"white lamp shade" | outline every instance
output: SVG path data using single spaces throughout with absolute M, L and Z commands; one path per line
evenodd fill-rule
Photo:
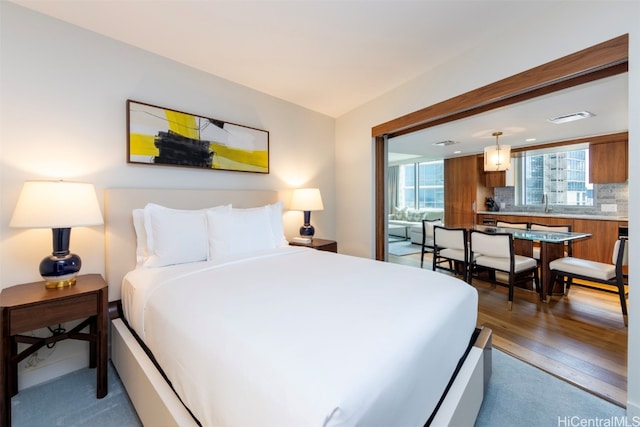
M 306 211 L 319 211 L 324 209 L 320 192 L 318 188 L 307 188 L 305 189 L 297 189 L 293 191 L 290 207 L 291 210 Z
M 58 181 L 25 181 L 10 223 L 10 227 L 23 228 L 68 228 L 82 226 L 91 226 L 103 224 L 103 219 L 93 184 L 85 183 Z
M 508 145 L 492 145 L 494 146 L 485 147 L 484 152 L 484 171 L 504 171 L 510 169 L 510 155 L 511 147 Z

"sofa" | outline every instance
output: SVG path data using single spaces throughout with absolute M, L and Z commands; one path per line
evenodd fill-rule
M 406 239 L 410 239 L 412 243 L 418 244 L 422 244 L 422 220 L 425 219 L 431 221 L 440 220 L 440 226 L 444 218 L 444 211 L 441 209 L 425 209 L 399 208 L 395 207 L 389 215 L 388 220 L 389 237 L 393 237 Z M 427 246 L 432 246 L 432 227 L 438 223 L 428 224 L 427 235 Z M 431 245 L 429 243 L 429 238 L 431 238 Z

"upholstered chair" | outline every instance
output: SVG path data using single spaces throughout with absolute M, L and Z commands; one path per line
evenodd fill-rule
M 422 220 L 422 236 L 421 261 L 420 266 L 423 267 L 424 260 L 424 256 L 427 251 L 434 252 L 434 226 L 438 225 L 443 226 L 442 222 L 440 218 L 432 220 Z
M 464 280 L 466 280 L 468 269 L 468 234 L 466 228 L 448 228 L 440 226 L 433 226 L 434 240 L 434 245 L 432 270 L 440 269 L 462 275 Z
M 574 257 L 563 257 L 550 262 L 549 266 L 551 273 L 551 283 L 554 283 L 558 277 L 562 277 L 565 284 L 565 293 L 567 293 L 573 279 L 578 279 L 590 282 L 600 283 L 614 286 L 619 296 L 624 324 L 628 325 L 625 285 L 628 285 L 627 276 L 624 272 L 624 266 L 628 265 L 628 239 L 620 236 L 614 245 L 612 256 L 612 264 L 603 263 Z M 594 289 L 604 290 L 606 289 L 594 287 Z M 551 295 L 550 294 L 545 297 L 549 300 Z
M 540 291 L 537 261 L 532 258 L 515 254 L 513 235 L 509 233 L 488 233 L 473 230 L 471 234 L 468 282 L 472 284 L 472 278 L 475 273 L 486 271 L 490 273 L 489 280 L 496 284 L 503 284 L 495 279 L 495 272 L 499 271 L 508 274 L 508 309 L 512 310 L 514 287 L 518 281 L 533 279 L 536 289 Z

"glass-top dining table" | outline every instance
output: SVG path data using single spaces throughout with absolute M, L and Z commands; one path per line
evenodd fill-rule
M 531 257 L 533 256 L 533 242 L 540 242 L 540 272 L 541 292 L 540 297 L 542 301 L 549 302 L 549 290 L 553 285 L 551 282 L 551 275 L 549 267 L 549 263 L 554 260 L 564 256 L 565 244 L 571 241 L 579 240 L 591 237 L 590 233 L 523 229 L 507 227 L 500 227 L 489 225 L 474 225 L 471 229 L 491 233 L 509 233 L 513 235 L 516 254 Z

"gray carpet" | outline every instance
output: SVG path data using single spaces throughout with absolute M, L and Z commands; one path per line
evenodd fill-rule
M 518 427 L 522 426 L 533 427 L 584 425 L 591 420 L 622 420 L 625 414 L 623 409 L 596 397 L 514 358 L 493 349 L 493 371 L 488 391 L 476 423 L 476 427 Z M 87 426 L 96 427 L 136 427 L 141 425 L 113 368 L 109 364 L 109 394 L 103 399 L 95 399 L 95 370 L 83 369 L 46 383 L 23 390 L 12 399 L 13 427 Z M 632 425 L 611 421 L 610 425 Z
M 493 348 L 493 371 L 488 390 L 475 425 L 476 427 L 529 426 L 534 427 L 603 425 L 633 425 L 624 423 L 604 424 L 604 420 L 612 420 L 613 416 L 620 420 L 625 416 L 625 410 L 569 384 L 534 367 Z M 598 419 L 602 424 L 592 424 Z
M 53 380 L 21 391 L 12 398 L 12 427 L 49 427 L 53 426 L 76 427 L 82 426 L 101 427 L 133 427 L 142 426 L 113 366 L 109 362 L 108 381 L 108 395 L 102 399 L 96 399 L 96 369 L 82 369 Z
M 421 245 L 414 244 L 409 240 L 403 240 L 405 241 L 394 242 L 390 242 L 388 246 L 388 250 L 389 254 L 395 255 L 397 256 L 401 256 L 419 253 L 421 252 Z

